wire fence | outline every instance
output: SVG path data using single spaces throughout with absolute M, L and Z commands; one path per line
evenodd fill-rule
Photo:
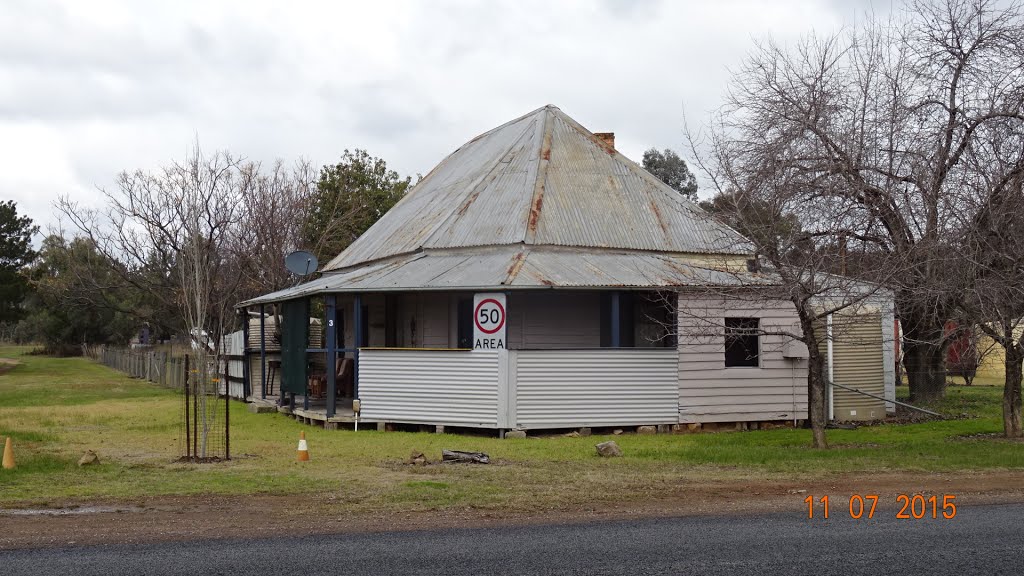
M 223 374 L 218 373 L 215 362 L 211 356 L 198 354 L 185 356 L 185 379 L 182 397 L 179 433 L 179 445 L 182 460 L 194 462 L 210 462 L 230 458 L 229 414 L 230 404 L 228 397 L 220 393 L 225 389 L 220 385 L 224 381 Z
M 87 356 L 113 369 L 124 373 L 134 378 L 143 379 L 166 388 L 183 390 L 185 382 L 185 356 L 173 356 L 169 352 L 136 350 L 103 346 L 86 347 L 85 352 Z
M 181 460 L 193 462 L 210 462 L 230 458 L 230 403 L 227 395 L 230 383 L 224 371 L 225 363 L 218 364 L 211 354 L 200 360 L 198 354 L 172 355 L 167 352 L 97 346 L 85 348 L 85 354 L 96 361 L 131 377 L 145 380 L 180 393 L 178 446 Z

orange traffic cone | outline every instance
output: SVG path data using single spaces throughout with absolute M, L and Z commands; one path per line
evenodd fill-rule
M 307 443 L 305 435 L 305 432 L 300 432 L 300 439 L 298 445 L 297 461 L 309 461 L 310 459 Z
M 2 467 L 5 469 L 11 469 L 15 468 L 15 462 L 14 458 L 11 438 L 7 436 L 5 443 L 2 459 Z

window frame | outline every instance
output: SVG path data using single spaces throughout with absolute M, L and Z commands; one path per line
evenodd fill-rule
M 760 368 L 762 352 L 760 342 L 760 318 L 754 317 L 725 317 L 723 322 L 724 328 L 724 368 Z M 742 362 L 736 362 L 734 353 L 731 357 L 730 350 L 737 345 L 742 346 L 748 357 L 751 348 L 742 342 L 749 342 L 753 338 L 754 348 L 753 359 Z M 737 324 L 730 327 L 730 323 Z M 744 322 L 748 326 L 743 326 Z

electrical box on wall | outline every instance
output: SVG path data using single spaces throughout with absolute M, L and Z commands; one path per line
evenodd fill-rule
M 784 358 L 791 359 L 807 359 L 809 355 L 807 347 L 804 342 L 797 340 L 789 340 L 783 347 L 782 354 Z

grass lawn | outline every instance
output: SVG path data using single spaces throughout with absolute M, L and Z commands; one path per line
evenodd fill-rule
M 824 477 L 845 472 L 1024 470 L 1024 445 L 984 435 L 1001 432 L 1000 406 L 1001 390 L 998 386 L 951 387 L 940 410 L 959 419 L 907 425 L 881 425 L 828 432 L 832 450 L 810 450 L 810 431 L 789 429 L 692 435 L 616 436 L 626 457 L 606 460 L 596 457 L 593 446 L 603 437 L 502 440 L 482 437 L 371 431 L 330 431 L 304 426 L 281 414 L 250 414 L 242 403 L 232 403 L 231 462 L 199 465 L 177 463 L 180 400 L 173 392 L 122 375 L 83 358 L 62 359 L 25 355 L 27 348 L 0 347 L 0 356 L 20 362 L 0 376 L 0 435 L 13 437 L 17 469 L 0 471 L 0 506 L 21 506 L 80 501 L 128 501 L 152 496 L 203 494 L 317 494 L 351 510 L 433 510 L 459 507 L 527 511 L 593 503 L 650 498 L 690 485 L 724 480 L 773 481 Z M 437 461 L 442 448 L 485 451 L 497 462 L 490 466 L 410 466 L 403 463 L 414 449 Z M 299 431 L 306 431 L 313 461 L 294 462 Z M 80 469 L 75 462 L 86 449 L 96 450 L 102 464 Z

